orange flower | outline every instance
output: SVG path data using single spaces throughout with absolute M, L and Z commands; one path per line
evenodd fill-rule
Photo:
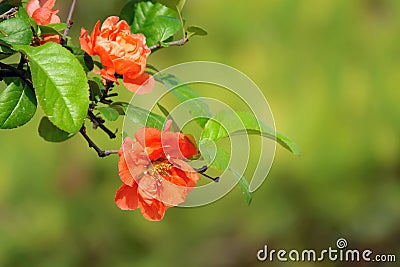
M 99 72 L 105 80 L 117 82 L 115 73 L 122 75 L 124 84 L 128 90 L 142 94 L 151 91 L 154 85 L 154 80 L 149 74 L 145 73 L 147 58 L 151 51 L 146 44 L 146 37 L 142 34 L 132 34 L 129 26 L 126 21 L 122 20 L 115 16 L 107 17 L 99 30 L 100 21 L 97 22 L 90 36 L 85 28 L 81 28 L 80 40 L 81 48 L 87 53 L 92 56 L 97 55 L 100 57 L 102 64 L 106 67 Z M 143 88 L 139 89 L 143 84 Z
M 30 0 L 28 3 L 26 8 L 28 15 L 35 19 L 36 23 L 40 25 L 45 25 L 53 23 L 60 23 L 60 18 L 56 15 L 60 10 L 52 10 L 55 4 L 56 0 Z M 43 44 L 47 42 L 53 42 L 60 43 L 61 39 L 61 36 L 56 34 L 41 34 L 42 40 L 40 40 L 40 44 Z
M 119 175 L 123 184 L 116 193 L 115 202 L 120 209 L 127 210 L 134 210 L 139 208 L 144 217 L 148 220 L 161 220 L 168 208 L 172 207 L 184 202 L 186 196 L 193 188 L 199 179 L 199 175 L 183 160 L 198 153 L 194 144 L 183 133 L 171 132 L 168 130 L 163 132 L 153 128 L 145 127 L 138 130 L 135 135 L 136 142 L 127 136 L 124 141 L 119 153 L 120 158 L 118 163 L 119 171 Z
M 28 15 L 35 19 L 36 23 L 40 25 L 45 25 L 53 23 L 60 23 L 60 19 L 56 14 L 60 11 L 58 10 L 52 10 L 55 4 L 56 0 L 30 0 L 28 3 L 26 8 Z

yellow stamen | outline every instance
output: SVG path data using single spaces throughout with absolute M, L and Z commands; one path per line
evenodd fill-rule
M 159 174 L 163 175 L 167 175 L 167 171 L 171 170 L 172 168 L 172 164 L 163 162 L 156 162 L 154 163 L 153 164 L 154 168 Z

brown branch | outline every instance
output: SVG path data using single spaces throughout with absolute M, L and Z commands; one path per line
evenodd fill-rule
M 105 86 L 101 97 L 99 101 L 100 102 L 108 105 L 112 103 L 114 101 L 107 99 L 107 98 L 115 96 L 115 94 L 109 94 L 109 93 L 114 86 L 114 82 L 112 81 L 107 81 Z
M 16 68 L 12 66 L 0 62 L 0 71 L 1 69 L 5 70 L 9 70 L 8 77 L 19 77 L 32 89 L 34 89 L 32 81 L 26 76 L 26 72 L 22 70 Z M 13 74 L 14 74 L 14 76 L 10 76 Z
M 73 0 L 70 8 L 68 16 L 66 22 L 67 26 L 63 33 L 64 35 L 62 40 L 65 45 L 67 40 L 66 37 L 68 35 L 73 23 L 72 18 L 75 8 L 76 4 L 76 0 Z
M 0 15 L 0 19 L 6 20 L 12 18 L 18 10 L 18 7 L 14 7 L 9 10 Z
M 85 125 L 84 127 L 83 125 L 80 130 L 80 133 L 84 138 L 87 142 L 90 148 L 93 148 L 97 153 L 99 157 L 105 157 L 114 154 L 118 154 L 118 150 L 101 150 L 93 141 L 87 134 Z
M 208 178 L 215 182 L 219 182 L 220 178 L 221 177 L 212 177 L 204 173 L 206 172 L 208 168 L 207 166 L 204 166 L 199 168 L 194 168 L 195 171 L 200 174 L 207 178 Z
M 90 110 L 88 110 L 88 115 L 90 120 L 93 124 L 94 128 L 100 127 L 99 128 L 101 129 L 108 135 L 110 139 L 112 139 L 116 138 L 116 137 L 115 133 L 114 133 L 104 125 L 102 121 L 94 115 L 94 113 Z
M 181 46 L 187 43 L 189 40 L 186 35 L 182 38 L 182 39 L 166 43 L 164 44 L 168 47 L 169 46 Z M 148 48 L 151 50 L 155 50 L 155 49 L 163 47 L 161 44 L 162 43 L 157 43 L 159 44 L 154 45 Z

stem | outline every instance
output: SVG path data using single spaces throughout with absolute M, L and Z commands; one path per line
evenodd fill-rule
M 64 32 L 63 42 L 66 43 L 66 36 L 68 35 L 73 23 L 72 18 L 75 8 L 77 0 L 73 0 L 70 8 L 68 16 L 66 22 L 67 26 Z
M 109 94 L 110 90 L 113 88 L 114 84 L 114 82 L 112 81 L 107 81 L 102 95 L 99 101 L 100 102 L 108 105 L 112 103 L 113 101 L 106 98 L 108 98 L 116 95 L 114 94 Z
M 88 114 L 89 118 L 93 124 L 95 128 L 98 127 L 104 131 L 109 137 L 111 139 L 117 138 L 115 137 L 117 136 L 102 123 L 94 114 L 91 110 L 88 110 Z
M 97 153 L 99 157 L 105 157 L 114 154 L 118 154 L 118 150 L 101 150 L 86 133 L 86 127 L 84 126 L 82 126 L 80 130 L 80 133 L 84 138 L 87 142 L 90 148 L 93 148 Z
M 0 63 L 0 69 L 3 69 L 11 71 L 7 74 L 10 75 L 10 76 L 7 77 L 19 77 L 32 89 L 34 89 L 32 81 L 26 76 L 25 71 L 21 70 L 18 69 L 9 65 L 5 64 L 1 62 Z M 11 75 L 12 72 L 14 75 L 15 76 L 11 76 Z
M 208 168 L 207 166 L 203 166 L 203 167 L 197 169 L 193 169 L 197 172 L 205 177 L 210 179 L 214 181 L 215 182 L 219 182 L 220 177 L 212 177 L 204 173 L 206 172 Z
M 185 35 L 182 39 L 166 43 L 164 43 L 168 46 L 181 46 L 188 42 L 190 40 L 187 37 L 186 33 Z M 154 50 L 158 48 L 160 48 L 163 46 L 159 43 L 150 47 L 149 48 L 150 50 Z
M 9 19 L 14 16 L 15 12 L 19 11 L 18 10 L 18 7 L 14 7 L 9 10 L 0 15 L 0 19 L 7 20 L 5 19 Z

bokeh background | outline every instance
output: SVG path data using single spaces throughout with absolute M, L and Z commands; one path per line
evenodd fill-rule
M 292 137 L 304 152 L 301 157 L 294 156 L 282 148 L 278 148 L 273 166 L 266 181 L 254 195 L 252 205 L 246 206 L 240 191 L 236 189 L 218 202 L 198 208 L 170 208 L 162 222 L 148 222 L 137 212 L 122 212 L 115 205 L 113 199 L 120 182 L 117 173 L 117 157 L 99 159 L 79 135 L 62 144 L 45 143 L 37 134 L 37 126 L 41 116 L 40 110 L 34 120 L 20 129 L 0 132 L 0 266 L 221 266 L 364 266 L 364 264 L 340 262 L 302 263 L 257 262 L 256 254 L 265 244 L 272 249 L 321 249 L 334 246 L 338 238 L 347 238 L 350 248 L 371 249 L 376 253 L 393 254 L 400 260 L 400 109 L 399 105 L 400 65 L 400 0 L 283 0 L 223 1 L 187 1 L 184 13 L 188 23 L 203 26 L 210 34 L 204 38 L 195 37 L 184 47 L 173 47 L 159 51 L 151 57 L 149 62 L 161 69 L 179 63 L 195 60 L 207 60 L 225 63 L 242 71 L 252 78 L 264 92 L 274 113 L 277 129 Z M 77 38 L 81 26 L 91 29 L 97 20 L 118 14 L 125 1 L 89 1 L 78 1 L 72 37 Z M 104 148 L 118 148 L 121 140 L 109 141 L 100 132 L 93 136 Z M 59 0 L 57 5 L 65 19 L 70 1 Z M 371 264 L 367 266 L 396 266 L 396 264 Z

